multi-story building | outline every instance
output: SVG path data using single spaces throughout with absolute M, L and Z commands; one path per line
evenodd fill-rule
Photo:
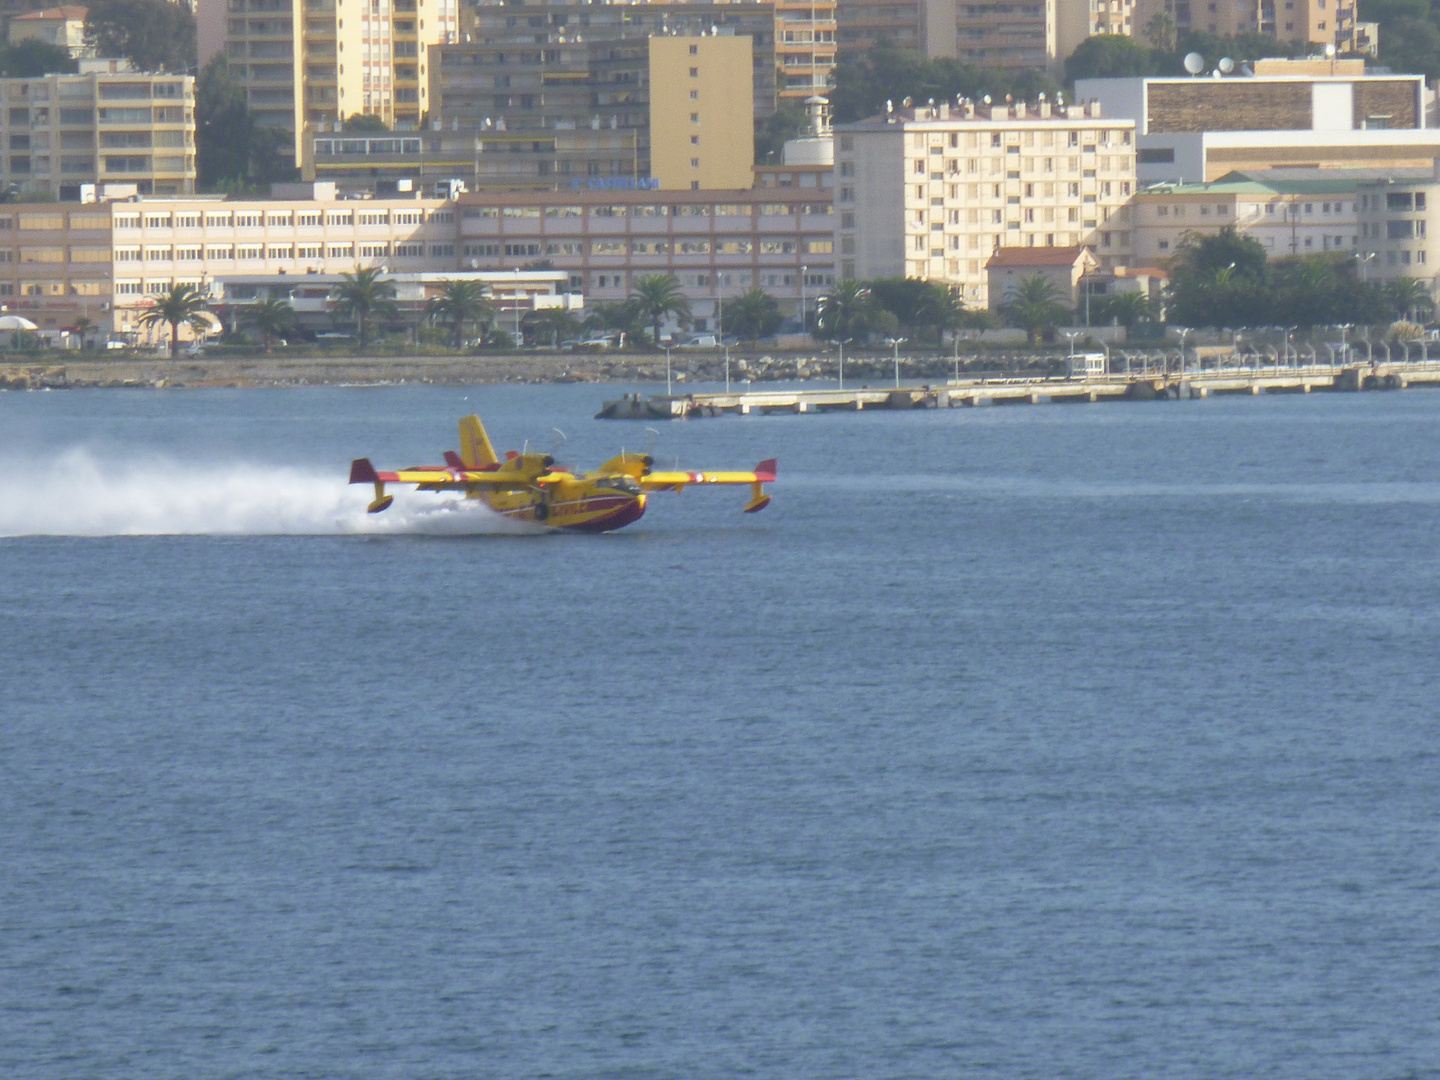
M 1440 154 L 1440 129 L 1425 127 L 1425 84 L 1421 75 L 1365 75 L 1340 66 L 1362 62 L 1334 61 L 1337 74 L 1315 74 L 1311 63 L 1270 62 L 1253 75 L 1218 79 L 1166 78 L 1081 79 L 1075 84 L 1076 99 L 1098 101 L 1107 115 L 1130 118 L 1135 124 L 1140 182 L 1210 182 L 1234 170 L 1304 166 L 1312 169 L 1425 167 Z M 1298 69 L 1298 74 L 1262 73 Z
M 0 79 L 3 114 L 0 118 L 3 158 L 0 181 L 8 191 L 78 200 L 82 185 L 106 181 L 134 182 L 141 193 L 183 194 L 195 191 L 194 77 L 109 71 L 106 61 L 82 61 L 83 74 Z
M 1141 27 L 1135 23 L 1136 0 L 1057 0 L 1056 7 L 1057 58 L 1062 62 L 1086 39 L 1093 36 L 1114 35 L 1141 38 Z
M 1135 0 L 1133 22 L 1140 37 L 1156 18 L 1164 19 L 1176 33 L 1201 32 L 1224 36 L 1264 34 L 1285 42 L 1307 42 L 1317 44 L 1335 44 L 1341 52 L 1350 52 L 1355 25 L 1355 0 L 1262 0 L 1258 2 L 1236 3 L 1225 0 Z
M 85 23 L 88 10 L 85 6 L 62 6 L 11 16 L 7 29 L 8 42 L 13 45 L 28 41 L 38 41 L 65 49 L 72 59 L 94 57 L 95 46 L 85 41 Z
M 304 158 L 302 142 L 306 128 L 335 130 L 339 122 L 354 115 L 373 116 L 395 131 L 415 130 L 431 108 L 428 98 L 428 47 L 459 38 L 459 0 L 371 0 L 353 9 L 347 26 L 344 0 L 197 0 L 197 32 L 201 64 L 222 51 L 228 58 L 233 77 L 245 90 L 250 110 L 260 124 L 294 132 L 296 163 Z
M 1436 306 L 1440 306 L 1440 251 L 1440 159 L 1429 173 L 1405 178 L 1378 178 L 1358 184 L 1359 256 L 1364 274 L 1380 279 L 1411 277 L 1424 281 Z
M 691 303 L 700 330 L 715 320 L 717 303 L 757 287 L 778 299 L 788 312 L 797 314 L 808 296 L 810 302 L 835 280 L 832 202 L 820 192 L 747 190 L 701 192 L 576 191 L 460 195 L 460 258 L 473 269 L 502 270 L 541 260 L 568 273 L 571 290 L 583 292 L 590 302 L 627 299 L 639 277 L 652 274 L 672 274 Z
M 841 51 L 854 56 L 881 44 L 919 52 L 931 57 L 953 55 L 955 32 L 956 0 L 836 0 L 837 41 Z
M 482 185 L 552 187 L 587 178 L 627 178 L 634 183 L 657 177 L 661 187 L 726 188 L 744 185 L 753 158 L 754 114 L 751 103 L 752 70 L 774 79 L 770 45 L 758 49 L 747 36 L 731 34 L 728 26 L 700 32 L 598 39 L 572 30 L 539 34 L 550 46 L 471 42 L 439 48 L 431 74 L 431 99 L 443 118 L 415 149 L 464 172 Z M 361 157 L 338 163 L 323 163 L 317 153 L 316 175 L 336 176 L 343 166 L 364 177 L 381 163 Z
M 777 67 L 777 94 L 782 99 L 802 100 L 816 94 L 827 93 L 832 84 L 836 49 L 836 0 L 774 0 L 775 17 L 774 48 Z
M 1292 169 L 1231 174 L 1214 182 L 1199 184 L 1157 185 L 1141 190 L 1133 200 L 1132 214 L 1135 260 L 1148 265 L 1161 262 L 1173 256 L 1187 234 L 1210 234 L 1229 226 L 1261 243 L 1271 257 L 1337 252 L 1352 254 L 1358 249 L 1357 185 L 1377 177 L 1379 170 L 1317 178 Z
M 1135 189 L 1134 121 L 1105 117 L 1097 105 L 1060 107 L 1046 103 L 987 106 L 966 102 L 954 108 L 945 104 L 902 111 L 836 127 L 836 198 L 839 275 L 852 279 L 903 276 L 940 282 L 956 287 L 968 303 L 983 305 L 989 301 L 985 264 L 995 250 L 1006 247 L 1090 247 L 1103 267 L 1128 263 L 1133 241 L 1129 204 Z

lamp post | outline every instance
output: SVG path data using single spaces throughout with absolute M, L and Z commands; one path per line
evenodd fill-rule
M 800 269 L 801 272 L 799 285 L 800 287 L 800 306 L 799 310 L 800 322 L 800 330 L 802 334 L 806 332 L 806 303 L 805 288 L 808 266 L 802 265 Z
M 519 349 L 521 340 L 520 331 L 520 309 L 519 284 L 520 268 L 516 267 L 512 269 L 515 276 L 512 294 L 512 302 L 514 313 L 515 335 L 515 347 Z
M 1179 351 L 1179 373 L 1183 376 L 1185 369 L 1185 341 L 1186 337 L 1192 330 L 1192 328 L 1184 327 L 1179 328 L 1179 329 L 1180 338 Z
M 670 396 L 673 394 L 672 387 L 671 351 L 671 346 L 668 342 L 665 347 L 666 357 L 667 395 Z
M 722 344 L 724 348 L 725 358 L 725 376 L 726 394 L 730 393 L 731 389 L 730 360 L 730 346 L 722 339 Z
M 887 343 L 892 345 L 894 352 L 894 385 L 897 390 L 900 386 L 898 345 L 905 343 L 908 339 L 901 337 L 897 338 L 887 338 Z
M 1075 340 L 1083 331 L 1072 331 L 1068 330 L 1063 332 L 1069 341 L 1069 350 L 1067 376 L 1073 376 L 1075 372 Z
M 843 365 L 843 350 L 846 343 L 853 341 L 853 338 L 838 339 L 839 356 L 838 369 L 838 388 L 843 391 L 843 374 L 844 370 Z

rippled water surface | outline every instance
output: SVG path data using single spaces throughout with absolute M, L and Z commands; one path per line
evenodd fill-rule
M 1440 1076 L 1440 862 L 1436 653 L 1440 637 L 1440 393 L 1397 393 L 708 420 L 665 425 L 654 446 L 662 465 L 744 467 L 779 456 L 772 508 L 743 516 L 741 490 L 658 495 L 639 524 L 610 537 L 512 535 L 485 517 L 412 496 L 376 520 L 344 480 L 353 455 L 393 466 L 438 459 L 463 412 L 484 414 L 498 445 L 547 447 L 564 430 L 562 458 L 583 466 L 650 441 L 642 426 L 591 421 L 607 387 L 0 394 L 0 1073 L 8 1077 L 1394 1077 Z

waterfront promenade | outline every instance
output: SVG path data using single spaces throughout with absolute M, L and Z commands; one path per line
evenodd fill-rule
M 726 392 L 642 396 L 638 394 L 604 402 L 597 419 L 673 419 L 773 412 L 810 413 L 880 409 L 944 408 L 1003 405 L 1198 398 L 1222 394 L 1308 393 L 1315 391 L 1366 391 L 1440 385 L 1440 361 L 1334 365 L 1275 365 L 1149 370 L 1078 377 L 1018 375 L 948 379 L 943 384 L 815 389 L 804 387 L 757 389 L 750 386 Z

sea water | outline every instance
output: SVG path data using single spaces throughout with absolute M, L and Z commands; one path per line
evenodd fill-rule
M 1440 1075 L 1440 685 L 1440 394 L 1404 393 L 734 418 L 645 426 L 591 420 L 601 401 L 631 387 L 518 387 L 0 394 L 0 1073 L 7 1077 L 786 1077 L 1419 1077 Z M 386 515 L 366 516 L 367 488 L 345 486 L 350 458 L 369 454 L 380 468 L 437 461 L 468 412 L 482 414 L 498 447 L 546 449 L 583 468 L 625 447 L 686 468 L 741 468 L 779 457 L 772 507 L 746 516 L 740 488 L 654 495 L 641 522 L 610 536 L 527 535 L 433 495 L 403 495 Z

